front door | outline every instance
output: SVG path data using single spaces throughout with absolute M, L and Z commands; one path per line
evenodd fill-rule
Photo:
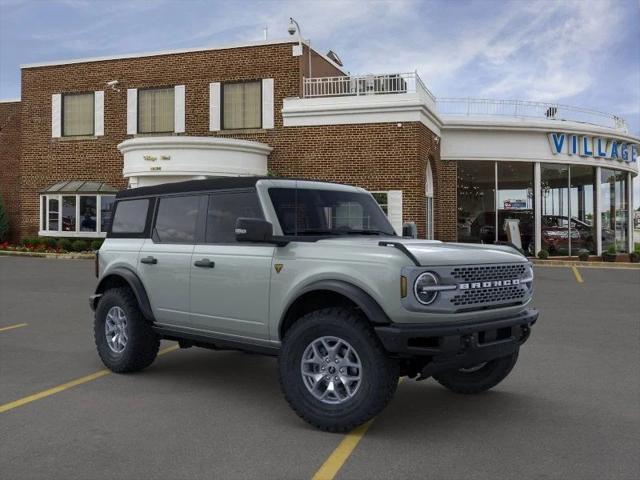
M 206 227 L 205 243 L 196 245 L 192 254 L 190 296 L 192 327 L 213 334 L 223 334 L 232 338 L 241 337 L 268 340 L 269 289 L 274 246 L 261 244 L 237 243 L 235 239 L 235 224 L 238 217 L 263 218 L 256 192 L 252 190 L 245 191 L 219 192 L 209 196 Z
M 186 327 L 190 326 L 189 305 L 189 296 L 191 261 L 195 243 L 198 213 L 201 200 L 206 201 L 206 196 L 182 195 L 183 196 L 161 197 L 159 201 L 151 239 L 146 239 L 139 256 L 139 271 L 148 295 L 155 318 L 158 324 Z

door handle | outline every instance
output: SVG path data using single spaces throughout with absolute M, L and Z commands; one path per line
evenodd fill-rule
M 198 267 L 209 268 L 214 268 L 215 264 L 215 263 L 208 259 L 203 259 L 194 262 L 194 266 Z
M 146 264 L 157 264 L 158 262 L 158 261 L 155 257 L 151 256 L 147 256 L 147 257 L 141 259 L 140 262 Z

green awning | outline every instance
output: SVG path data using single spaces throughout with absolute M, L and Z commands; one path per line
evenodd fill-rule
M 83 181 L 74 180 L 70 181 L 65 181 L 56 183 L 41 191 L 42 194 L 54 193 L 59 194 L 85 194 L 94 193 L 107 194 L 116 193 L 120 190 L 111 186 L 104 182 L 92 181 Z

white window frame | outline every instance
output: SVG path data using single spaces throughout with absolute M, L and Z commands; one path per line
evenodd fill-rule
M 39 201 L 40 217 L 41 221 L 38 235 L 44 237 L 87 238 L 105 238 L 106 232 L 101 231 L 101 221 L 102 197 L 115 197 L 115 194 L 68 193 L 60 193 L 58 194 L 39 194 Z M 96 231 L 93 232 L 80 230 L 80 197 L 96 197 Z M 75 197 L 76 219 L 75 231 L 62 231 L 62 197 Z M 54 199 L 58 200 L 59 209 L 58 230 L 49 230 L 49 199 Z M 42 210 L 42 200 L 43 196 L 46 200 L 46 208 L 44 212 Z

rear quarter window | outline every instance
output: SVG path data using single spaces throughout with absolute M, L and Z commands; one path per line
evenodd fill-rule
M 145 232 L 150 201 L 149 199 L 139 199 L 135 200 L 126 200 L 117 202 L 112 222 L 111 232 L 117 234 L 141 234 Z

